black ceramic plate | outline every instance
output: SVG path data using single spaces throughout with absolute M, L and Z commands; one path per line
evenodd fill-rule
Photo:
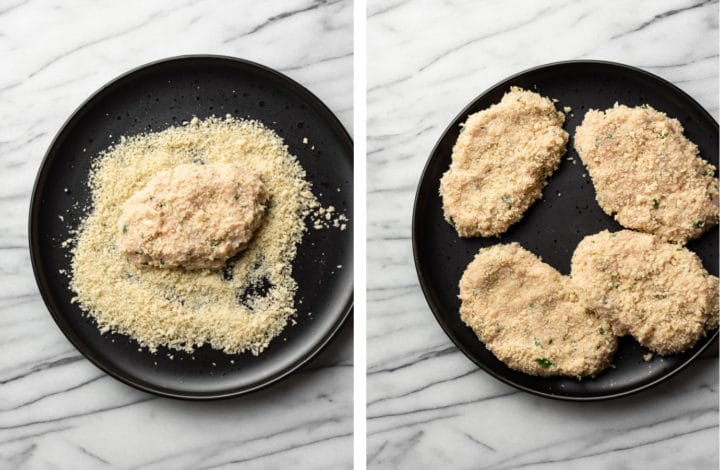
M 261 121 L 280 135 L 306 171 L 322 205 L 333 205 L 352 219 L 352 140 L 329 109 L 307 90 L 284 75 L 262 66 L 235 58 L 212 56 L 186 56 L 159 61 L 140 67 L 110 82 L 79 107 L 64 125 L 50 146 L 37 176 L 30 209 L 29 234 L 33 269 L 44 301 L 62 331 L 81 353 L 107 373 L 134 387 L 168 397 L 192 399 L 224 398 L 252 391 L 280 380 L 314 357 L 340 328 L 351 310 L 353 291 L 353 263 L 352 226 L 345 230 L 310 230 L 299 247 L 292 271 L 300 287 L 296 297 L 297 325 L 287 327 L 259 357 L 248 354 L 230 356 L 205 346 L 192 355 L 174 352 L 171 360 L 165 348 L 154 354 L 138 349 L 137 343 L 126 336 L 101 334 L 70 300 L 73 295 L 68 288 L 68 279 L 58 271 L 69 270 L 70 260 L 59 244 L 69 237 L 68 227 L 77 227 L 84 213 L 74 207 L 84 207 L 89 201 L 87 182 L 90 164 L 97 154 L 119 138 L 148 131 L 158 131 L 193 117 L 223 116 L 228 113 Z M 305 136 L 314 147 L 302 144 Z
M 593 185 L 573 147 L 572 135 L 589 108 L 606 109 L 618 102 L 632 106 L 646 103 L 680 120 L 685 129 L 685 135 L 699 146 L 703 158 L 718 166 L 718 124 L 695 100 L 669 82 L 639 69 L 613 63 L 590 61 L 573 61 L 546 65 L 514 75 L 484 92 L 462 111 L 447 128 L 433 150 L 425 168 L 417 191 L 413 217 L 413 248 L 416 267 L 422 289 L 437 320 L 458 348 L 486 372 L 515 387 L 541 396 L 571 400 L 596 400 L 618 397 L 648 388 L 668 378 L 686 366 L 717 338 L 717 330 L 704 338 L 691 350 L 683 354 L 665 357 L 656 356 L 651 362 L 644 362 L 642 355 L 649 352 L 629 337 L 621 338 L 614 360 L 615 368 L 609 369 L 594 379 L 540 378 L 513 371 L 493 356 L 459 318 L 458 282 L 465 268 L 480 248 L 498 243 L 518 242 L 564 274 L 569 274 L 572 253 L 582 238 L 605 229 L 620 230 L 620 226 L 597 205 Z M 522 219 L 499 238 L 460 239 L 450 225 L 444 221 L 439 194 L 439 180 L 450 164 L 452 147 L 467 116 L 500 101 L 501 97 L 513 85 L 537 91 L 542 95 L 558 99 L 557 107 L 571 106 L 572 112 L 567 117 L 565 128 L 571 135 L 567 155 L 543 192 L 544 197 L 530 208 Z M 687 246 L 699 255 L 710 273 L 718 275 L 718 231 L 717 227 Z M 566 157 L 573 157 L 576 163 L 569 161 Z

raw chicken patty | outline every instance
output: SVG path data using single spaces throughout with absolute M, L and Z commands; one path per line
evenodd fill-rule
M 513 86 L 499 103 L 469 116 L 452 151 L 452 160 L 449 170 L 441 177 L 440 192 L 443 202 L 444 217 L 462 237 L 489 236 L 502 234 L 513 224 L 522 218 L 524 213 L 541 195 L 547 179 L 557 168 L 566 148 L 568 133 L 562 129 L 564 114 L 556 110 L 551 100 L 536 93 Z
M 584 305 L 609 321 L 617 335 L 631 334 L 640 344 L 662 355 L 682 352 L 692 347 L 709 330 L 716 328 L 718 323 L 718 278 L 707 273 L 696 254 L 680 246 L 664 242 L 653 235 L 625 230 L 613 233 L 606 231 L 583 238 L 572 256 L 572 282 Z
M 567 278 L 516 243 L 482 248 L 466 269 L 460 281 L 461 318 L 496 357 L 513 369 L 537 376 L 595 376 L 609 365 L 617 345 L 609 324 L 584 308 L 571 288 Z
M 654 234 L 668 241 L 684 243 L 688 240 L 698 237 L 718 222 L 718 180 L 713 175 L 716 168 L 701 158 L 697 146 L 685 137 L 681 123 L 647 105 L 633 108 L 616 104 L 613 108 L 603 111 L 591 110 L 585 115 L 582 125 L 577 128 L 574 141 L 575 148 L 589 172 L 596 190 L 598 203 L 607 214 L 612 215 L 624 227 Z
M 226 260 L 245 248 L 261 223 L 267 197 L 265 186 L 257 175 L 236 164 L 185 164 L 158 173 L 141 189 L 131 196 L 124 205 L 118 223 L 119 247 L 135 266 L 152 266 L 166 268 L 180 267 L 188 269 L 217 268 L 223 266 Z

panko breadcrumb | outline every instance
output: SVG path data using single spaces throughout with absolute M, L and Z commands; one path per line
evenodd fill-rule
M 631 334 L 640 344 L 661 355 L 680 353 L 692 347 L 708 331 L 716 328 L 718 321 L 718 278 L 707 273 L 697 255 L 683 247 L 665 242 L 653 235 L 625 230 L 613 233 L 606 231 L 583 238 L 572 256 L 571 276 L 573 285 L 584 305 L 609 321 L 617 335 Z
M 617 104 L 606 111 L 591 110 L 585 115 L 582 125 L 577 128 L 574 141 L 575 148 L 589 172 L 596 190 L 596 198 L 602 209 L 627 228 L 657 235 L 668 241 L 682 243 L 699 236 L 718 223 L 718 180 L 714 177 L 715 167 L 700 157 L 698 147 L 684 136 L 682 124 L 647 105 L 632 108 Z
M 460 281 L 461 318 L 496 357 L 513 369 L 537 376 L 595 376 L 609 365 L 617 346 L 616 339 L 608 323 L 585 309 L 569 286 L 569 280 L 516 243 L 482 248 L 466 269 Z
M 277 134 L 256 121 L 238 120 L 229 116 L 223 119 L 213 117 L 203 120 L 193 118 L 191 122 L 159 132 L 124 138 L 93 161 L 89 184 L 92 194 L 92 208 L 80 227 L 72 254 L 71 288 L 76 294 L 73 301 L 96 320 L 101 331 L 127 334 L 154 352 L 160 346 L 190 352 L 205 344 L 229 354 L 249 351 L 256 355 L 263 351 L 295 315 L 294 298 L 297 286 L 292 276 L 292 263 L 306 227 L 302 217 L 318 207 L 304 170 Z M 207 164 L 236 164 L 257 175 L 264 183 L 269 199 L 263 222 L 242 254 L 222 270 L 191 270 L 137 267 L 129 261 L 117 244 L 117 222 L 121 215 L 123 204 L 160 172 L 199 162 Z
M 187 269 L 217 268 L 223 266 L 227 260 L 246 247 L 262 220 L 268 193 L 261 179 L 255 174 L 236 164 L 204 164 L 194 163 L 182 165 L 157 173 L 148 183 L 125 202 L 122 213 L 118 221 L 118 243 L 121 250 L 134 265 L 168 268 L 181 267 Z
M 489 236 L 502 234 L 513 224 L 522 218 L 525 211 L 540 197 L 547 178 L 556 170 L 566 149 L 569 134 L 562 129 L 564 115 L 556 109 L 551 100 L 536 93 L 513 86 L 499 103 L 469 116 L 454 146 L 450 168 L 441 178 L 440 187 L 445 218 L 462 237 Z

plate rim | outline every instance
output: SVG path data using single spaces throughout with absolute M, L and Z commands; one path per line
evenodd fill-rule
M 136 74 L 158 66 L 195 60 L 212 60 L 221 63 L 241 65 L 270 75 L 289 86 L 291 90 L 298 92 L 319 109 L 338 129 L 341 137 L 349 145 L 351 152 L 355 145 L 352 137 L 339 119 L 322 100 L 303 85 L 279 71 L 253 61 L 228 55 L 208 54 L 184 54 L 154 60 L 134 67 L 110 79 L 93 92 L 73 110 L 58 129 L 44 154 L 37 171 L 32 189 L 28 212 L 28 236 L 30 258 L 34 279 L 44 304 L 59 329 L 74 348 L 92 364 L 111 377 L 138 390 L 161 397 L 189 401 L 209 401 L 233 398 L 252 393 L 282 381 L 312 361 L 328 346 L 352 315 L 354 307 L 354 284 L 350 288 L 345 302 L 332 326 L 311 348 L 308 353 L 293 361 L 278 373 L 272 376 L 245 386 L 233 387 L 214 392 L 181 392 L 168 387 L 157 387 L 142 380 L 131 373 L 106 363 L 98 358 L 74 330 L 62 320 L 63 315 L 61 306 L 56 304 L 47 287 L 50 283 L 39 266 L 39 255 L 40 243 L 37 225 L 39 219 L 40 201 L 38 194 L 38 187 L 41 177 L 45 175 L 49 158 L 64 135 L 70 123 L 96 99 L 111 87 L 118 84 Z M 350 166 L 354 174 L 354 159 L 350 158 Z
M 426 178 L 431 163 L 444 136 L 455 126 L 455 122 L 466 116 L 475 103 L 499 87 L 509 86 L 512 81 L 527 74 L 554 67 L 570 65 L 597 65 L 623 69 L 661 83 L 695 106 L 718 128 L 718 123 L 708 111 L 686 92 L 667 80 L 640 68 L 612 61 L 589 59 L 577 59 L 552 62 L 535 66 L 510 75 L 494 83 L 472 99 L 454 117 L 440 134 L 427 158 L 419 179 L 413 203 L 411 226 L 412 251 L 416 275 L 425 299 L 436 321 L 455 346 L 479 368 L 495 379 L 522 391 L 545 398 L 564 401 L 579 402 L 592 402 L 605 401 L 633 395 L 656 386 L 670 379 L 685 369 L 713 344 L 718 338 L 720 332 L 717 328 L 708 340 L 689 358 L 672 370 L 649 383 L 621 392 L 591 396 L 562 395 L 534 389 L 515 382 L 511 379 L 493 371 L 467 349 L 444 322 L 441 312 L 442 308 L 436 303 L 429 291 L 430 287 L 421 270 L 419 248 L 417 242 L 417 232 L 421 229 L 417 226 L 418 212 L 418 201 L 421 196 L 421 187 Z

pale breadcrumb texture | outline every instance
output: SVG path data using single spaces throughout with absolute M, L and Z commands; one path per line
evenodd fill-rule
M 127 334 L 152 351 L 161 345 L 189 352 L 207 343 L 216 349 L 232 354 L 248 351 L 257 356 L 280 333 L 295 313 L 294 298 L 297 286 L 292 276 L 292 263 L 305 229 L 303 217 L 319 206 L 305 177 L 305 172 L 279 136 L 258 122 L 215 117 L 200 121 L 195 117 L 191 122 L 156 133 L 125 138 L 105 152 L 94 162 L 89 183 L 92 193 L 92 210 L 82 224 L 72 254 L 71 288 L 76 294 L 75 301 L 96 320 L 101 331 Z M 125 202 L 160 172 L 201 161 L 207 164 L 237 164 L 258 176 L 263 182 L 269 197 L 263 223 L 246 248 L 234 263 L 230 262 L 223 271 L 209 270 L 160 269 L 151 267 L 136 267 L 124 256 L 117 243 L 118 220 Z M 258 294 L 261 286 L 269 286 L 265 295 Z
M 134 265 L 167 268 L 181 267 L 187 269 L 220 268 L 230 258 L 246 247 L 262 220 L 267 199 L 267 192 L 261 178 L 238 164 L 205 164 L 195 163 L 181 165 L 158 173 L 141 189 L 130 197 L 125 203 L 118 223 L 118 237 L 120 249 Z
M 715 167 L 700 157 L 698 147 L 684 136 L 682 126 L 677 119 L 673 119 L 647 105 L 632 108 L 617 104 L 606 111 L 591 110 L 585 115 L 582 125 L 577 128 L 574 141 L 575 148 L 589 172 L 596 190 L 596 199 L 603 210 L 614 217 L 624 227 L 656 235 L 667 241 L 683 243 L 699 236 L 718 223 L 718 180 L 714 177 Z
M 679 245 L 668 243 L 653 235 L 624 230 L 616 233 L 605 231 L 583 238 L 573 254 L 571 272 L 573 286 L 586 307 L 593 310 L 612 324 L 614 332 L 620 336 L 630 334 L 642 345 L 661 355 L 680 353 L 690 348 L 709 331 L 718 327 L 718 278 L 708 274 L 696 254 Z
M 481 249 L 466 269 L 460 281 L 461 318 L 496 357 L 513 369 L 536 376 L 595 376 L 609 366 L 617 346 L 616 338 L 612 333 L 609 323 L 585 308 L 571 289 L 569 279 L 516 243 Z
M 450 169 L 441 177 L 440 188 L 445 218 L 462 237 L 491 236 L 502 234 L 513 224 L 522 218 L 524 213 L 542 194 L 542 188 L 547 184 L 546 180 L 558 167 L 566 148 L 568 133 L 562 129 L 564 115 L 556 109 L 551 100 L 536 93 L 513 86 L 499 103 L 469 116 L 453 149 Z

